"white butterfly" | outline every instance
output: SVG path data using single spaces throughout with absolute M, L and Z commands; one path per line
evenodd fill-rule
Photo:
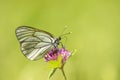
M 44 57 L 45 54 L 52 49 L 58 47 L 59 43 L 60 43 L 61 37 L 55 38 L 54 38 L 52 34 L 46 31 L 42 30 L 41 30 L 27 26 L 21 26 L 17 28 L 16 31 L 16 35 L 20 43 L 22 54 L 23 52 L 23 56 L 24 54 L 28 59 L 33 60 L 37 60 L 43 57 Z

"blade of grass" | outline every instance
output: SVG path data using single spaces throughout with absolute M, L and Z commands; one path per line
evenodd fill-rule
M 51 78 L 57 69 L 58 68 L 54 68 L 54 70 L 53 68 L 49 75 L 49 80 Z

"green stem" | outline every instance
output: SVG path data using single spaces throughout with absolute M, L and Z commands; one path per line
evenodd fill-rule
M 65 73 L 62 67 L 61 70 L 65 80 L 67 80 Z

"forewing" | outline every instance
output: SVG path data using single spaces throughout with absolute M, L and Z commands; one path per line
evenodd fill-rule
M 36 60 L 42 58 L 47 52 L 53 48 L 53 45 L 52 44 L 54 41 L 55 40 L 52 34 L 48 32 L 42 30 L 38 30 L 38 29 L 26 26 L 20 26 L 22 27 L 18 27 L 16 30 L 16 35 L 19 41 L 21 46 L 21 50 L 24 55 L 29 59 L 32 60 Z

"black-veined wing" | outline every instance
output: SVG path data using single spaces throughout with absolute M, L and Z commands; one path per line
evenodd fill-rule
M 50 50 L 54 47 L 52 44 L 52 42 L 53 44 L 55 40 L 52 34 L 48 32 L 34 28 L 26 26 L 21 26 L 17 28 L 16 31 L 16 35 L 19 41 L 21 46 L 21 50 L 24 55 L 29 59 L 32 60 L 36 60 L 41 58 Z

